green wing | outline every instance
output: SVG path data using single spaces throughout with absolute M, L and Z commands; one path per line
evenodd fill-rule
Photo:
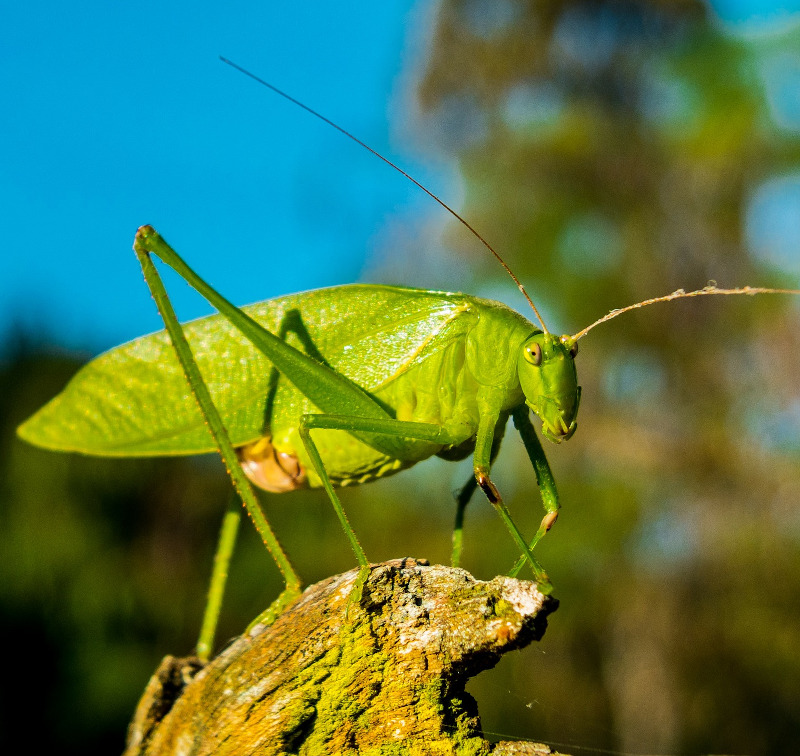
M 21 438 L 45 448 L 106 456 L 181 455 L 213 451 L 215 446 L 164 331 L 134 340 L 101 355 L 80 370 L 60 394 L 17 429 Z M 274 334 L 289 324 L 288 342 L 305 350 L 292 325 L 302 324 L 315 348 L 328 364 L 371 391 L 396 377 L 431 349 L 438 349 L 468 329 L 472 299 L 463 295 L 383 286 L 351 285 L 286 296 L 241 308 Z M 225 319 L 217 314 L 183 325 L 199 366 L 235 446 L 250 442 L 263 433 L 272 364 Z

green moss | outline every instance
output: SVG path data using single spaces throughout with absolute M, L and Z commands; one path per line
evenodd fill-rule
M 309 669 L 308 682 L 318 698 L 316 705 L 317 720 L 312 735 L 303 744 L 302 753 L 312 754 L 330 751 L 331 740 L 335 732 L 363 729 L 364 724 L 359 722 L 361 715 L 370 708 L 371 701 L 380 689 L 381 670 L 387 662 L 386 654 L 377 651 L 374 637 L 368 624 L 355 625 L 345 625 L 342 629 L 336 651 L 325 655 L 319 664 L 315 664 Z M 326 678 L 324 686 L 319 686 L 320 676 L 323 671 Z
M 339 643 L 297 678 L 296 686 L 309 691 L 309 696 L 297 696 L 291 722 L 299 733 L 313 716 L 313 729 L 302 743 L 299 753 L 308 755 L 329 752 L 348 754 L 360 753 L 368 756 L 486 756 L 489 752 L 487 742 L 475 732 L 475 718 L 469 715 L 458 699 L 453 700 L 454 714 L 446 712 L 443 703 L 448 693 L 446 682 L 441 679 L 426 680 L 417 691 L 408 691 L 408 680 L 399 679 L 394 685 L 404 685 L 404 690 L 394 692 L 391 687 L 383 687 L 382 682 L 396 677 L 386 672 L 386 667 L 394 662 L 391 655 L 382 651 L 369 623 L 345 625 L 340 632 Z M 375 718 L 385 714 L 375 702 L 378 696 L 384 697 L 389 707 L 400 698 L 414 704 L 412 717 L 418 721 L 446 722 L 446 731 L 438 741 L 427 737 L 394 742 L 377 742 L 372 748 L 369 744 L 369 733 L 375 731 Z

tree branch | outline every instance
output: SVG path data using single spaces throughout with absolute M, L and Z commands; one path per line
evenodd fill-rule
M 557 608 L 557 601 L 538 592 L 533 583 L 501 577 L 483 583 L 463 571 L 406 559 L 371 566 L 367 575 L 354 570 L 325 580 L 307 589 L 270 627 L 256 626 L 203 668 L 197 660 L 166 657 L 148 685 L 129 730 L 127 756 L 183 754 L 384 754 L 548 754 L 546 746 L 521 743 L 489 744 L 482 736 L 476 702 L 464 691 L 467 679 L 495 665 L 502 654 L 542 638 L 548 614 Z

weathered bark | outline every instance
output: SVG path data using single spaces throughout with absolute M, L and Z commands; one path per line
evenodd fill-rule
M 371 566 L 368 576 L 354 570 L 313 585 L 269 627 L 256 626 L 203 668 L 195 659 L 166 658 L 149 684 L 130 729 L 126 756 L 185 754 L 476 754 L 549 754 L 544 745 L 516 743 L 490 745 L 482 736 L 476 703 L 464 690 L 468 678 L 495 665 L 502 654 L 539 639 L 545 630 L 547 615 L 557 607 L 557 601 L 538 592 L 534 583 L 499 577 L 485 583 L 462 571 L 408 559 Z

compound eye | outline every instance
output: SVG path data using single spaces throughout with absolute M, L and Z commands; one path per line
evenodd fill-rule
M 568 336 L 561 336 L 561 343 L 568 347 L 568 352 L 570 356 L 574 359 L 578 352 L 578 346 L 577 341 Z
M 526 360 L 536 366 L 540 366 L 542 361 L 542 352 L 540 344 L 535 342 L 525 347 Z

